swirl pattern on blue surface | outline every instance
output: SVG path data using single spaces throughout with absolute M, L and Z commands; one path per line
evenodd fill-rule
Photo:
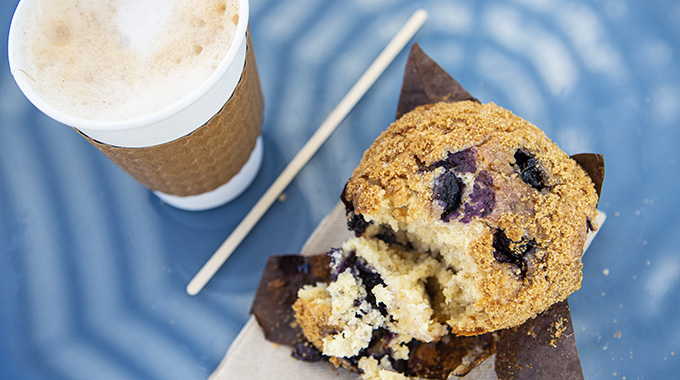
M 266 152 L 262 170 L 248 192 L 225 207 L 201 213 L 182 212 L 165 205 L 102 156 L 79 135 L 36 111 L 15 86 L 4 59 L 0 79 L 0 337 L 0 379 L 203 379 L 212 372 L 245 321 L 267 255 L 297 252 L 320 220 L 334 207 L 344 184 L 366 148 L 394 118 L 406 53 L 400 55 L 298 177 L 199 297 L 188 297 L 183 288 L 276 177 L 413 11 L 422 6 L 431 16 L 415 41 L 482 102 L 494 102 L 537 124 L 569 154 L 590 151 L 606 155 L 607 174 L 600 206 L 610 217 L 585 258 L 583 288 L 570 299 L 585 378 L 674 378 L 680 365 L 680 330 L 674 325 L 680 306 L 675 300 L 680 288 L 680 259 L 676 239 L 680 209 L 675 192 L 680 185 L 678 157 L 680 110 L 680 5 L 671 2 L 532 0 L 497 1 L 399 0 L 362 1 L 260 0 L 251 3 L 251 28 L 266 104 L 263 132 Z M 3 48 L 6 52 L 7 29 L 16 1 L 2 3 Z

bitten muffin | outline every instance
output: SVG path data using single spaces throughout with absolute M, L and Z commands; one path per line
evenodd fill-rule
M 589 176 L 538 128 L 497 105 L 464 101 L 421 106 L 403 116 L 389 127 L 366 152 L 345 188 L 342 198 L 346 206 L 349 226 L 358 236 L 331 253 L 333 282 L 302 288 L 295 306 L 296 317 L 308 339 L 326 355 L 334 357 L 335 362 L 361 368 L 365 372 L 391 367 L 408 353 L 408 342 L 413 339 L 426 342 L 437 340 L 447 334 L 476 335 L 518 325 L 542 312 L 580 287 L 583 248 L 588 230 L 595 230 L 597 195 Z M 391 363 L 368 358 L 366 352 L 378 336 L 384 344 L 379 348 L 390 356 Z

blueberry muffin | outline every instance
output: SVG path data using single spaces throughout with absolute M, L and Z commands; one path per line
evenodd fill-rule
M 375 379 L 381 371 L 391 370 L 406 356 L 410 341 L 433 342 L 448 334 L 475 335 L 520 325 L 578 289 L 581 282 L 581 257 L 587 232 L 595 229 L 597 197 L 592 181 L 579 165 L 556 146 L 540 129 L 497 105 L 462 101 L 421 106 L 406 114 L 390 126 L 367 151 L 345 187 L 342 198 L 347 210 L 348 224 L 357 236 L 330 253 L 333 282 L 302 288 L 295 306 L 296 317 L 309 341 L 338 364 L 358 368 Z M 389 360 L 365 353 L 381 342 L 377 350 L 388 354 Z

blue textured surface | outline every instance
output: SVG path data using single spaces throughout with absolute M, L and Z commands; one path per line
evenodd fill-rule
M 678 147 L 680 140 L 680 3 L 673 1 L 602 0 L 597 2 L 532 0 L 500 1 L 378 1 L 252 0 L 251 27 L 266 103 L 264 134 L 265 155 L 262 169 L 249 192 L 224 207 L 201 213 L 182 212 L 165 205 L 112 164 L 76 133 L 38 112 L 21 94 L 10 75 L 5 58 L 0 63 L 0 379 L 205 379 L 211 373 L 246 320 L 262 268 L 269 254 L 297 252 L 318 222 L 333 208 L 345 181 L 372 140 L 393 120 L 406 54 L 402 53 L 286 191 L 286 200 L 277 202 L 200 295 L 191 298 L 184 291 L 187 283 L 261 195 L 411 13 L 420 6 L 430 11 L 430 18 L 415 41 L 480 100 L 496 102 L 538 125 L 568 153 L 597 152 L 605 154 L 607 171 L 600 207 L 610 217 L 585 258 L 583 287 L 569 299 L 586 379 L 676 379 L 680 370 L 680 250 L 677 237 L 680 230 Z M 3 1 L 0 6 L 2 51 L 6 51 L 7 28 L 17 1 Z

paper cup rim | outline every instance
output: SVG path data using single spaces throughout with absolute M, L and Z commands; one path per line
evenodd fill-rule
M 53 106 L 48 102 L 36 91 L 28 74 L 16 67 L 20 62 L 23 53 L 19 49 L 21 29 L 17 21 L 18 17 L 24 17 L 29 5 L 27 5 L 28 1 L 22 0 L 18 4 L 11 21 L 8 36 L 8 58 L 10 71 L 15 81 L 28 100 L 44 113 L 50 117 L 68 126 L 95 131 L 117 131 L 132 130 L 154 124 L 170 118 L 189 107 L 210 91 L 229 70 L 238 55 L 240 46 L 245 43 L 249 17 L 249 0 L 239 0 L 238 20 L 235 34 L 231 44 L 224 57 L 215 70 L 194 90 L 168 105 L 149 114 L 139 117 L 121 120 L 94 120 L 75 116 L 67 113 Z

